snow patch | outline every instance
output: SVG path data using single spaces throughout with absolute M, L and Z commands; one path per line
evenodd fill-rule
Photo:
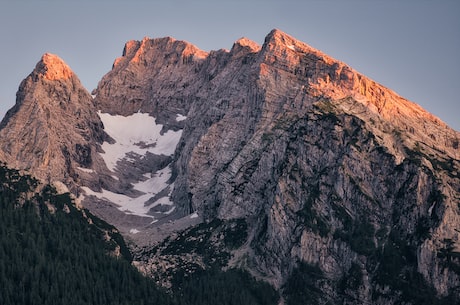
M 115 193 L 104 189 L 100 192 L 96 192 L 87 187 L 82 187 L 82 188 L 88 196 L 94 196 L 100 199 L 104 199 L 113 203 L 120 207 L 118 208 L 123 211 L 127 211 L 129 207 L 129 214 L 136 214 L 142 216 L 147 212 L 141 209 L 137 208 L 138 204 L 135 204 L 139 201 L 143 199 L 143 195 L 136 198 L 132 198 L 126 195 L 120 194 Z
M 95 170 L 86 168 L 78 167 L 76 168 L 84 172 L 89 173 L 94 173 L 94 171 Z
M 168 186 L 167 182 L 171 176 L 171 171 L 170 167 L 165 167 L 167 168 L 162 169 L 151 175 L 151 177 L 144 181 L 141 181 L 133 185 L 135 189 L 145 193 L 149 193 L 153 192 L 156 193 L 162 190 Z
M 111 144 L 107 142 L 103 143 L 102 148 L 104 152 L 101 155 L 109 169 L 113 172 L 116 167 L 117 162 L 123 159 L 130 152 L 143 156 L 148 152 L 159 155 L 172 155 L 181 137 L 182 130 L 176 131 L 170 130 L 161 135 L 163 125 L 155 123 L 155 118 L 145 113 L 136 113 L 130 116 L 112 115 L 105 113 L 98 112 L 100 118 L 104 125 L 104 129 L 107 134 L 115 140 L 115 143 Z M 144 145 L 139 145 L 140 142 Z
M 428 210 L 429 215 L 431 216 L 432 214 L 433 209 L 436 204 L 436 202 L 435 200 Z
M 176 131 L 170 130 L 162 133 L 163 125 L 156 123 L 155 118 L 145 113 L 136 113 L 130 116 L 112 115 L 98 111 L 98 115 L 103 123 L 105 132 L 114 140 L 113 145 L 105 141 L 101 147 L 104 152 L 100 154 L 107 166 L 113 173 L 112 177 L 117 180 L 117 163 L 122 160 L 136 162 L 143 158 L 148 153 L 169 156 L 173 155 L 182 134 L 182 130 Z M 83 188 L 87 196 L 93 196 L 114 203 L 120 211 L 129 214 L 152 218 L 152 223 L 158 221 L 155 217 L 149 214 L 152 208 L 160 204 L 170 206 L 168 211 L 161 213 L 165 215 L 172 213 L 175 209 L 174 205 L 170 198 L 175 183 L 167 183 L 173 174 L 169 165 L 153 173 L 144 173 L 137 182 L 132 184 L 134 190 L 140 191 L 142 195 L 133 198 L 129 196 L 104 189 L 100 192 L 96 192 L 87 187 Z M 183 120 L 187 117 L 178 114 L 176 120 Z M 89 170 L 80 168 L 81 171 Z M 151 202 L 153 197 L 155 201 Z
M 146 217 L 154 218 L 153 216 L 147 215 L 148 209 L 144 207 L 144 202 L 150 198 L 151 194 L 145 194 L 140 196 L 136 198 L 132 198 L 126 195 L 120 194 L 115 193 L 104 189 L 100 192 L 93 191 L 87 187 L 82 187 L 82 188 L 88 196 L 94 196 L 100 199 L 104 199 L 113 203 L 118 206 L 118 209 L 128 214 Z
M 94 196 L 98 198 L 107 200 L 117 205 L 119 210 L 128 214 L 146 217 L 155 218 L 147 213 L 153 207 L 160 204 L 173 206 L 172 208 L 163 214 L 169 214 L 173 212 L 175 207 L 170 199 L 170 194 L 174 184 L 168 184 L 167 182 L 171 176 L 171 169 L 169 166 L 163 169 L 162 169 L 151 175 L 150 179 L 133 184 L 133 188 L 144 193 L 144 194 L 134 198 L 127 196 L 127 195 L 115 193 L 104 189 L 100 192 L 96 192 L 87 187 L 82 188 L 88 196 Z M 169 186 L 170 187 L 170 191 L 167 196 L 159 198 L 159 199 L 151 204 L 146 206 L 145 203 L 155 195 Z
M 296 50 L 294 45 L 288 45 L 287 47 L 290 49 L 295 51 Z
M 187 119 L 187 117 L 183 115 L 179 114 L 177 114 L 176 121 L 179 121 L 177 122 L 182 121 L 186 119 Z
M 132 234 L 136 234 L 140 232 L 139 230 L 133 228 L 132 230 L 131 228 L 129 232 Z
M 163 213 L 167 215 L 168 215 L 172 213 L 175 209 L 175 207 L 174 205 L 171 209 L 165 212 Z
M 198 218 L 199 217 L 197 212 L 192 213 L 189 217 L 190 217 L 190 219 Z

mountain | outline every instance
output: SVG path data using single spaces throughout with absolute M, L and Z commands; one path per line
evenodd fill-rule
M 68 67 L 53 56 L 53 65 L 45 55 L 30 76 L 21 84 L 16 104 L 0 124 L 1 156 L 10 165 L 44 179 L 62 181 L 89 210 L 117 227 L 131 243 L 136 267 L 166 287 L 180 286 L 180 278 L 192 278 L 202 270 L 240 268 L 275 286 L 286 304 L 366 303 L 379 304 L 419 304 L 456 303 L 460 298 L 460 210 L 460 134 L 420 107 L 342 63 L 278 30 L 272 30 L 261 47 L 245 37 L 236 41 L 231 49 L 205 52 L 188 43 L 168 37 L 127 42 L 121 57 L 115 60 L 112 70 L 103 77 L 91 97 Z
M 103 129 L 102 123 L 95 109 L 92 98 L 74 73 L 58 56 L 48 53 L 43 55 L 33 71 L 27 78 L 23 80 L 18 90 L 16 103 L 13 108 L 9 110 L 0 124 L 1 149 L 4 153 L 9 166 L 30 171 L 36 177 L 44 181 L 51 182 L 59 181 L 64 183 L 76 193 L 78 185 L 75 183 L 80 179 L 79 172 L 88 170 L 96 166 L 101 158 L 97 150 L 98 145 L 109 139 Z

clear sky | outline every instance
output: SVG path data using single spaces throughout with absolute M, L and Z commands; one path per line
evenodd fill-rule
M 343 62 L 408 99 L 419 104 L 460 132 L 460 106 L 457 92 L 460 86 L 460 0 L 226 0 L 130 0 L 0 0 L 0 118 L 14 104 L 16 92 L 20 83 L 34 68 L 43 53 L 48 52 L 56 54 L 66 61 L 89 91 L 95 88 L 103 75 L 109 71 L 115 58 L 120 56 L 125 42 L 132 39 L 139 40 L 146 36 L 153 38 L 169 36 L 190 42 L 204 50 L 230 49 L 234 41 L 244 36 L 262 44 L 266 35 L 275 27 Z

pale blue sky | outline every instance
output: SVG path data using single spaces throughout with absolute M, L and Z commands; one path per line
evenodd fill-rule
M 43 53 L 50 52 L 62 57 L 75 72 L 88 90 L 94 89 L 103 75 L 109 71 L 115 58 L 121 55 L 125 41 L 133 39 L 139 40 L 146 36 L 153 38 L 168 36 L 187 41 L 206 51 L 223 48 L 230 49 L 234 41 L 244 36 L 262 44 L 265 37 L 273 28 L 277 28 L 346 63 L 355 69 L 420 105 L 443 120 L 456 130 L 460 130 L 460 109 L 457 91 L 460 85 L 460 0 L 277 0 L 237 0 L 233 1 L 189 0 L 150 1 L 92 0 L 69 1 L 61 0 L 0 0 L 0 118 L 14 104 L 16 92 L 20 83 L 33 69 Z

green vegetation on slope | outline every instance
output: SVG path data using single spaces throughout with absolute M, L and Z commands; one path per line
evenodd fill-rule
M 86 210 L 79 210 L 73 204 L 69 194 L 57 194 L 54 188 L 47 186 L 39 190 L 39 183 L 34 179 L 0 164 L 0 305 L 39 304 L 80 304 L 103 305 L 116 304 L 159 304 L 163 305 L 250 304 L 258 305 L 267 304 L 276 304 L 278 296 L 274 289 L 267 284 L 258 282 L 245 272 L 237 270 L 231 270 L 224 272 L 219 269 L 201 270 L 185 279 L 178 279 L 172 293 L 168 293 L 157 287 L 152 279 L 143 276 L 130 264 L 131 256 L 122 238 L 112 226 L 92 215 Z
M 49 186 L 34 194 L 36 181 L 28 176 L 22 176 L 16 171 L 0 167 L 0 286 L 2 290 L 0 297 L 0 304 L 162 304 L 170 304 L 169 297 L 153 285 L 152 281 L 144 277 L 132 267 L 129 261 L 123 257 L 117 258 L 110 254 L 120 245 L 111 240 L 107 241 L 104 237 L 108 229 L 114 229 L 109 225 L 97 219 L 98 226 L 94 225 L 96 218 L 85 211 L 86 217 L 91 217 L 91 221 L 83 216 L 82 211 L 74 207 L 68 194 L 59 195 Z M 31 199 L 26 199 L 28 193 Z

